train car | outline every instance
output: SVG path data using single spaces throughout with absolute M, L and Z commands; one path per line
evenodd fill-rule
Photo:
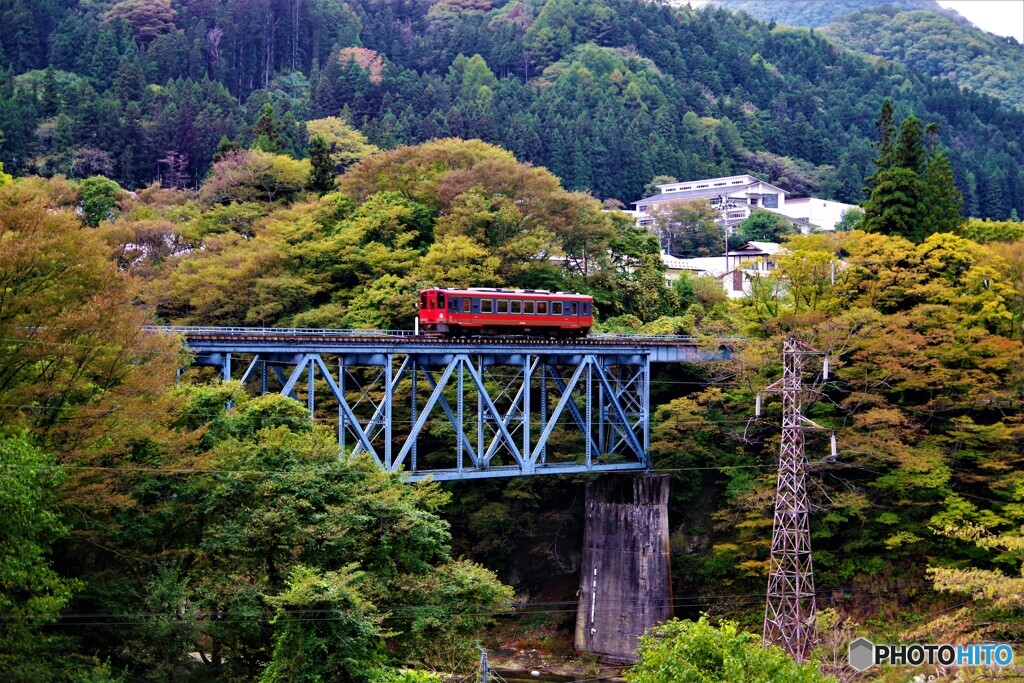
M 421 291 L 419 303 L 419 328 L 421 334 L 448 337 L 521 335 L 539 337 L 582 337 L 588 333 L 593 323 L 593 298 L 586 295 L 540 290 L 524 290 L 483 288 L 453 289 L 434 288 Z

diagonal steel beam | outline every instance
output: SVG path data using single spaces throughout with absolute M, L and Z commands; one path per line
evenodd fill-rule
M 366 429 L 367 434 L 371 434 L 376 427 L 385 426 L 385 432 L 388 432 L 387 425 L 382 425 L 383 420 L 387 417 L 387 413 L 390 406 L 387 406 L 388 401 L 386 399 L 375 405 L 375 411 L 371 419 L 367 422 Z M 409 363 L 409 358 L 405 357 L 400 366 L 390 379 L 390 383 L 385 377 L 385 384 L 390 384 L 385 389 L 385 396 L 393 396 L 394 392 L 402 378 Z M 357 444 L 352 455 L 356 455 L 362 450 L 362 446 Z
M 345 427 L 355 433 L 361 445 L 378 463 L 382 464 L 369 438 L 348 404 L 343 392 L 333 378 L 319 354 L 314 361 L 319 367 L 332 393 L 338 401 L 340 409 L 348 423 Z
M 392 470 L 400 467 L 429 417 L 431 412 L 441 396 L 453 372 L 462 361 L 463 356 L 457 357 L 446 367 L 427 401 L 424 405 L 420 414 L 413 426 L 404 444 L 392 465 Z
M 609 406 L 616 414 L 619 420 L 621 420 L 622 428 L 618 427 L 615 422 L 609 423 L 617 429 L 627 441 L 637 457 L 643 461 L 643 449 L 633 430 L 635 426 L 630 424 L 625 414 L 618 396 L 612 389 L 610 381 L 600 363 L 594 363 L 595 368 L 600 382 L 605 388 L 609 396 L 607 399 Z
M 499 438 L 503 439 L 508 446 L 509 450 L 514 458 L 521 468 L 525 466 L 524 458 L 504 423 L 499 418 L 499 414 L 489 394 L 484 386 L 481 376 L 473 366 L 465 354 L 460 354 L 466 361 L 466 367 L 472 380 L 476 386 L 480 396 L 490 414 L 495 416 L 495 422 L 498 428 L 498 434 L 494 436 L 496 441 Z
M 587 423 L 574 401 L 570 401 L 567 405 L 567 409 L 577 424 L 581 432 L 586 439 L 588 434 Z M 551 364 L 546 367 L 555 384 L 564 395 L 567 390 L 567 386 L 556 366 Z M 600 452 L 591 435 L 589 438 L 591 451 L 598 453 Z M 593 360 L 593 356 L 589 355 L 584 358 L 581 366 Z
M 503 417 L 497 416 L 504 424 L 507 431 L 515 412 L 518 410 L 521 415 L 528 416 L 529 407 L 523 405 L 524 396 L 528 396 L 529 386 L 529 380 L 540 359 L 535 359 L 532 367 L 529 367 L 528 371 L 524 373 L 524 380 L 521 384 L 506 413 Z M 488 465 L 501 444 L 495 438 L 484 455 L 483 460 Z M 529 448 L 528 441 L 526 441 L 524 447 L 523 453 L 529 453 Z M 518 373 L 512 381 L 518 380 L 521 375 Z
M 575 408 L 571 394 L 590 361 L 591 356 L 586 356 L 582 362 L 576 368 L 568 383 L 562 382 L 560 377 L 558 377 L 559 384 L 563 387 L 562 394 L 540 436 L 530 457 L 532 463 L 536 463 L 543 447 L 547 442 L 563 410 L 569 405 Z M 553 366 L 548 367 L 553 370 Z M 582 418 L 578 421 L 582 423 Z
M 442 393 L 438 400 L 443 410 L 456 430 L 457 438 L 461 437 L 461 445 L 467 452 L 475 467 L 481 466 L 476 453 L 468 436 L 465 432 L 464 426 L 459 420 L 447 400 Z M 437 383 L 430 371 L 425 368 L 420 367 L 432 390 L 436 388 Z M 457 400 L 460 407 L 462 404 L 462 389 L 461 385 L 457 388 L 458 394 Z
M 244 373 L 240 381 L 243 385 L 248 382 L 252 374 L 259 365 L 260 361 L 260 357 L 259 354 L 256 354 Z

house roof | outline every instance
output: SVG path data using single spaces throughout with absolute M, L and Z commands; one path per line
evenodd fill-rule
M 775 254 L 781 250 L 781 245 L 771 242 L 749 241 L 727 252 L 729 256 L 738 256 L 764 254 Z
M 688 200 L 721 196 L 728 196 L 742 190 L 746 190 L 758 183 L 750 183 L 750 184 L 719 188 L 712 187 L 701 189 L 663 193 L 644 198 L 630 203 L 638 205 L 644 203 L 657 203 L 673 201 L 684 201 Z
M 712 179 L 693 181 L 699 183 L 708 183 L 712 186 L 698 189 L 664 192 L 641 199 L 630 203 L 634 204 L 667 202 L 672 201 L 684 201 L 693 199 L 708 198 L 719 196 L 733 196 L 739 194 L 748 194 L 744 192 L 755 186 L 764 185 L 778 191 L 779 194 L 786 195 L 786 191 L 768 182 L 752 178 L 752 182 L 738 185 L 714 186 L 714 181 L 719 179 Z

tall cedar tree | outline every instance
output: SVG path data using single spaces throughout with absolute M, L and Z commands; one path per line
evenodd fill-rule
M 897 137 L 891 100 L 885 99 L 876 123 L 879 139 L 877 145 L 876 172 L 866 179 L 870 190 L 870 197 L 864 206 L 865 215 L 863 225 L 865 231 L 901 236 L 917 244 L 933 233 L 953 231 L 959 224 L 962 197 L 955 185 L 949 160 L 938 145 L 938 126 L 932 123 L 926 129 L 922 121 L 912 114 L 901 123 Z
M 322 136 L 314 135 L 310 142 L 309 150 L 311 166 L 309 189 L 321 195 L 325 194 L 335 188 L 334 162 L 331 156 L 329 146 Z

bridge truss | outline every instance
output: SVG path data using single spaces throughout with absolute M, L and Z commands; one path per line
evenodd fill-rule
M 529 341 L 476 343 L 472 341 L 380 338 L 332 338 L 207 335 L 193 333 L 185 337 L 198 366 L 212 366 L 223 380 L 238 380 L 257 393 L 278 392 L 306 403 L 315 420 L 336 425 L 340 453 L 345 456 L 369 455 L 385 470 L 406 470 L 410 479 L 448 480 L 544 474 L 645 470 L 649 468 L 651 351 L 638 344 Z

